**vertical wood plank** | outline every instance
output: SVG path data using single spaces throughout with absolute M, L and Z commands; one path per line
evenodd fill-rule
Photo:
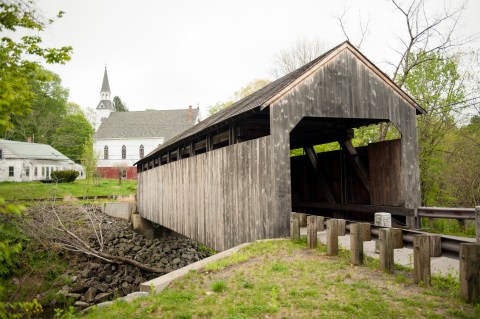
M 360 223 L 362 227 L 364 232 L 363 236 L 363 240 L 366 241 L 371 241 L 371 225 L 368 223 Z

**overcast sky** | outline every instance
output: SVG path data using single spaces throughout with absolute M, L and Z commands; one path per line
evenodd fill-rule
M 334 17 L 340 15 L 346 7 L 347 30 L 352 34 L 352 42 L 358 40 L 359 17 L 363 17 L 363 21 L 370 17 L 369 33 L 361 49 L 364 54 L 386 72 L 390 71 L 385 61 L 398 61 L 393 51 L 400 46 L 394 35 L 406 36 L 406 28 L 401 16 L 389 0 L 338 1 L 308 0 L 283 1 L 275 0 L 210 1 L 96 0 L 39 0 L 38 5 L 46 17 L 51 17 L 59 10 L 66 11 L 65 15 L 43 33 L 44 45 L 49 46 L 72 45 L 74 50 L 72 60 L 63 66 L 46 66 L 60 75 L 64 86 L 70 89 L 70 100 L 86 108 L 95 108 L 98 103 L 104 68 L 107 64 L 112 96 L 119 95 L 131 110 L 186 108 L 199 105 L 204 115 L 210 105 L 229 99 L 233 92 L 256 78 L 273 78 L 270 74 L 275 53 L 290 46 L 300 37 L 319 38 L 330 48 L 346 40 Z M 461 31 L 463 35 L 480 34 L 480 0 L 470 0 L 462 20 Z M 469 46 L 479 49 L 480 45 L 477 41 Z M 441 1 L 430 1 L 437 6 Z

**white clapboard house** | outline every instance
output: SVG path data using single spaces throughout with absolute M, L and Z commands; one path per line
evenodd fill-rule
M 77 164 L 67 157 L 49 145 L 36 143 L 13 141 L 0 139 L 0 181 L 9 181 L 20 182 L 49 180 L 52 171 L 63 170 L 75 170 L 79 171 L 79 179 L 85 178 L 81 165 Z

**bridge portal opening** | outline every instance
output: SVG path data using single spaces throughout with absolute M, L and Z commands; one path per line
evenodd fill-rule
M 406 222 L 402 208 L 405 203 L 401 175 L 401 146 L 400 139 L 394 139 L 383 142 L 369 143 L 369 137 L 365 135 L 360 144 L 355 139 L 355 129 L 366 127 L 363 131 L 363 135 L 370 131 L 374 131 L 372 125 L 389 122 L 383 119 L 357 119 L 304 117 L 290 133 L 291 160 L 290 158 L 292 211 L 353 220 L 373 221 L 373 212 L 384 211 L 391 212 L 400 225 Z M 393 134 L 400 138 L 400 134 L 392 124 Z

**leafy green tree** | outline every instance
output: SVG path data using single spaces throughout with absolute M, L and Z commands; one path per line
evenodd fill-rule
M 93 139 L 91 135 L 85 142 L 83 146 L 83 152 L 82 156 L 81 163 L 84 169 L 86 179 L 89 184 L 97 184 L 97 173 L 96 169 L 99 156 L 94 150 L 93 143 Z
M 428 113 L 418 117 L 418 133 L 420 153 L 420 162 L 422 198 L 425 205 L 448 205 L 451 199 L 444 180 L 444 173 L 448 164 L 444 156 L 447 134 L 456 128 L 452 107 L 465 100 L 466 90 L 462 75 L 458 69 L 458 56 L 449 56 L 439 53 L 426 53 L 421 51 L 415 54 L 414 59 L 426 61 L 409 71 L 409 75 L 405 77 L 404 88 Z
M 83 145 L 92 137 L 94 130 L 82 112 L 79 114 L 71 114 L 66 116 L 55 130 L 52 139 L 51 145 L 56 149 L 74 161 L 78 163 L 81 161 L 84 152 Z
M 41 35 L 23 36 L 18 42 L 7 35 L 4 31 L 9 31 L 9 34 L 14 34 L 18 30 L 36 31 L 39 35 L 52 20 L 44 22 L 37 16 L 34 0 L 18 1 L 0 1 L 0 32 L 2 36 L 0 40 L 0 134 L 4 134 L 6 130 L 12 127 L 12 116 L 21 116 L 29 113 L 32 103 L 36 97 L 35 92 L 32 88 L 32 83 L 45 83 L 48 79 L 45 73 L 40 72 L 42 60 L 48 63 L 64 63 L 69 60 L 72 48 L 68 46 L 57 48 L 45 48 L 41 46 Z M 23 208 L 19 205 L 6 203 L 0 195 L 0 267 L 1 277 L 8 276 L 15 266 L 15 256 L 22 250 L 22 238 L 13 219 L 21 213 Z M 0 302 L 0 309 L 8 309 L 12 304 Z M 0 284 L 0 295 L 3 295 L 3 288 Z M 63 13 L 59 11 L 57 18 L 61 17 Z M 0 312 L 0 316 L 4 314 Z
M 271 81 L 266 79 L 255 79 L 249 83 L 233 93 L 231 100 L 223 102 L 218 102 L 214 105 L 209 108 L 209 115 L 212 115 L 223 109 L 228 107 L 234 103 L 242 99 L 259 90 L 265 86 L 271 83 Z
M 23 115 L 28 113 L 32 102 L 36 96 L 31 87 L 33 80 L 43 82 L 47 80 L 44 75 L 37 71 L 43 67 L 39 64 L 43 61 L 47 63 L 64 63 L 69 60 L 72 52 L 72 47 L 66 46 L 59 48 L 45 48 L 41 46 L 42 38 L 38 35 L 25 35 L 18 42 L 2 32 L 9 31 L 13 34 L 18 30 L 30 30 L 39 33 L 45 30 L 46 26 L 54 22 L 53 18 L 45 22 L 40 18 L 35 8 L 35 1 L 31 0 L 19 1 L 0 1 L 0 31 L 2 35 L 0 42 L 0 135 L 11 126 L 11 115 Z M 62 16 L 64 12 L 58 12 L 57 19 Z
M 68 90 L 61 86 L 61 80 L 59 76 L 49 71 L 42 69 L 38 69 L 37 72 L 47 79 L 44 81 L 31 80 L 30 87 L 36 97 L 31 104 L 31 110 L 28 114 L 18 115 L 13 115 L 12 120 L 13 128 L 6 132 L 6 137 L 13 140 L 25 141 L 29 137 L 34 137 L 35 142 L 42 143 L 51 144 L 57 127 L 59 127 L 61 123 L 67 114 L 67 108 Z
M 115 96 L 113 99 L 113 103 L 114 105 L 115 111 L 120 112 L 127 112 L 129 111 L 127 106 L 126 104 L 122 102 L 121 98 L 119 96 Z

